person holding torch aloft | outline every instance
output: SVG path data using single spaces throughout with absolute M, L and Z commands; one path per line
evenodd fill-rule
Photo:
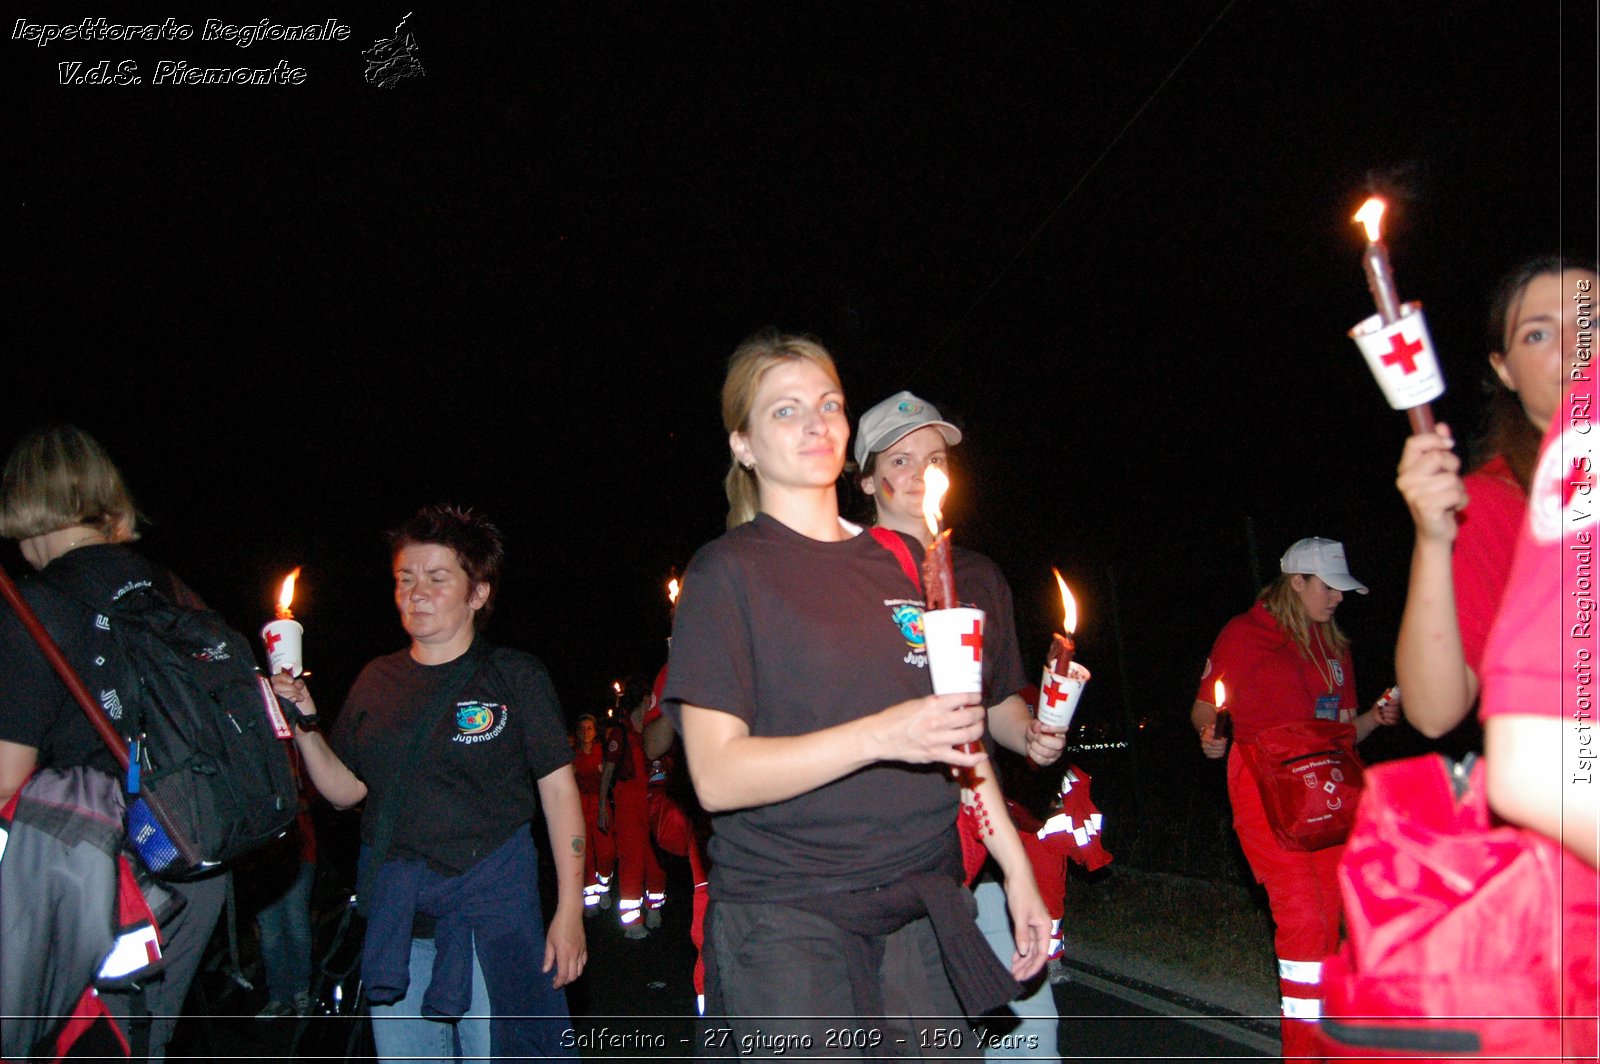
M 1594 267 L 1551 256 L 1529 260 L 1502 280 L 1492 301 L 1487 328 L 1491 379 L 1490 420 L 1484 443 L 1488 455 L 1464 478 L 1448 425 L 1412 436 L 1405 444 L 1396 483 L 1411 512 L 1416 532 L 1407 598 L 1396 649 L 1396 675 L 1405 694 L 1405 715 L 1426 736 L 1439 738 L 1463 722 L 1476 702 L 1488 633 L 1506 585 L 1509 559 L 1523 521 L 1531 476 L 1541 435 L 1550 425 L 1563 396 L 1581 371 L 1578 364 L 1580 310 L 1570 296 L 1580 283 L 1597 284 Z
M 989 778 L 991 808 L 1004 808 L 985 756 L 958 748 L 982 737 L 984 712 L 975 693 L 931 695 L 925 657 L 916 655 L 923 594 L 889 548 L 839 518 L 837 489 L 849 435 L 842 388 L 830 354 L 813 340 L 773 332 L 750 338 L 732 355 L 722 393 L 730 451 L 728 533 L 699 551 L 686 573 L 675 620 L 664 703 L 681 734 L 699 800 L 714 819 L 707 943 L 707 1017 L 726 1016 L 734 1035 L 810 1034 L 817 1053 L 894 1052 L 899 1037 L 908 1051 L 961 1052 L 931 1039 L 969 1030 L 965 1017 L 1000 1005 L 1044 965 L 1050 923 L 1014 826 L 996 816 L 990 843 L 1004 870 L 1018 945 L 1007 973 L 972 922 L 972 902 L 962 888 L 956 821 L 960 799 L 948 768 L 972 769 Z M 829 1031 L 846 1015 L 872 1044 L 828 1047 Z
M 1350 572 L 1342 543 L 1310 537 L 1297 542 L 1281 557 L 1281 573 L 1261 594 L 1252 609 L 1228 622 L 1212 648 L 1190 716 L 1206 757 L 1227 759 L 1227 780 L 1235 830 L 1254 877 L 1266 888 L 1273 921 L 1282 1001 L 1283 1055 L 1302 1056 L 1316 1052 L 1315 1025 L 1321 1013 L 1321 961 L 1337 949 L 1341 908 L 1335 874 L 1343 843 L 1313 850 L 1288 848 L 1271 822 L 1246 750 L 1273 730 L 1312 720 L 1349 725 L 1358 743 L 1381 724 L 1395 724 L 1400 711 L 1394 702 L 1384 702 L 1359 715 L 1349 642 L 1333 618 L 1346 592 L 1368 593 Z M 1233 740 L 1216 736 L 1219 698 L 1232 721 Z

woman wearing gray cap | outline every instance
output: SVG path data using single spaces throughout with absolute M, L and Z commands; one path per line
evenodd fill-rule
M 1212 647 L 1191 714 L 1205 756 L 1217 759 L 1229 754 L 1229 740 L 1215 736 L 1214 680 L 1223 679 L 1237 744 L 1250 744 L 1273 726 L 1315 719 L 1350 723 L 1359 742 L 1379 725 L 1398 721 L 1398 703 L 1382 703 L 1359 715 L 1348 640 L 1333 618 L 1347 591 L 1366 595 L 1368 590 L 1350 573 L 1342 543 L 1318 537 L 1297 541 L 1281 558 L 1279 576 L 1263 591 L 1251 610 L 1230 620 Z M 1256 879 L 1266 887 L 1273 918 L 1282 997 L 1282 1037 L 1285 1058 L 1316 1052 L 1315 1028 L 1321 1004 L 1321 960 L 1337 949 L 1341 910 L 1335 875 L 1343 844 L 1314 851 L 1285 849 L 1268 823 L 1255 777 L 1239 750 L 1228 756 L 1228 787 L 1237 835 Z
M 946 467 L 949 448 L 961 443 L 962 431 L 942 418 L 937 408 L 909 391 L 900 391 L 863 413 L 854 444 L 859 487 L 873 501 L 875 524 L 910 536 L 925 544 L 931 539 L 922 512 L 925 470 L 930 466 Z M 956 586 L 965 602 L 985 610 L 983 685 L 989 735 L 999 744 L 1044 766 L 1054 764 L 1064 752 L 1065 736 L 1036 722 L 1019 692 L 1028 684 L 1018 648 L 1010 587 L 995 563 L 984 555 L 956 546 L 952 553 Z M 1027 992 L 1006 1008 L 1023 1023 L 1004 1044 L 985 1045 L 988 1056 L 1057 1058 L 1058 1014 L 1049 982 L 1042 974 L 1026 985 Z M 991 875 L 984 874 L 975 885 L 979 925 L 997 956 L 1009 961 L 1014 937 L 1003 888 Z M 1052 949 L 1059 942 L 1059 929 L 1052 928 Z

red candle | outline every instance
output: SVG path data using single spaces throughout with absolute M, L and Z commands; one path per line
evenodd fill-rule
M 948 489 L 950 479 L 936 466 L 929 465 L 923 473 L 926 487 L 923 503 L 923 513 L 932 541 L 926 550 L 922 568 L 923 583 L 927 610 L 950 609 L 959 605 L 955 590 L 951 552 L 951 533 L 950 529 L 940 530 L 939 523 L 942 513 L 942 500 Z
M 926 550 L 923 562 L 922 571 L 927 610 L 951 609 L 959 604 L 955 592 L 951 551 L 951 531 L 947 529 L 938 534 Z
M 1381 220 L 1387 204 L 1380 198 L 1371 196 L 1351 219 L 1362 224 L 1366 232 L 1368 244 L 1363 257 L 1363 266 L 1374 304 L 1385 325 L 1391 325 L 1401 317 L 1401 307 L 1386 248 L 1381 238 Z M 1406 410 L 1413 435 L 1434 431 L 1434 420 L 1430 404 L 1425 403 Z
M 960 601 L 956 598 L 951 551 L 951 530 L 938 528 L 942 513 L 942 500 L 949 487 L 949 479 L 938 466 L 929 465 L 924 471 L 925 492 L 923 504 L 923 515 L 933 539 L 925 551 L 922 572 L 926 609 L 930 611 L 958 607 Z M 971 769 L 961 769 L 959 775 L 964 786 L 975 787 L 977 780 Z M 969 753 L 983 752 L 982 740 L 963 744 L 958 748 Z

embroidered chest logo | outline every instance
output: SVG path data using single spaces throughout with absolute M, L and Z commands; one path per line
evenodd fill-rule
M 923 621 L 923 606 L 919 603 L 902 599 L 884 601 L 890 613 L 890 618 L 909 648 L 901 661 L 918 668 L 927 668 L 926 642 Z
M 1342 667 L 1342 662 L 1336 659 L 1332 659 L 1329 663 L 1335 686 L 1343 686 L 1345 679 L 1344 671 Z
M 457 734 L 451 737 L 454 743 L 473 744 L 490 741 L 499 736 L 505 727 L 509 714 L 508 707 L 501 704 L 476 701 L 465 701 L 456 704 L 456 718 Z
M 891 616 L 909 647 L 918 650 L 925 650 L 925 637 L 921 607 L 915 605 L 902 603 L 891 607 Z

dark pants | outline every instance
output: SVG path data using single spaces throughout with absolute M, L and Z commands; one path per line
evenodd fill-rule
M 149 1036 L 149 1060 L 165 1059 L 165 1051 L 182 1012 L 183 1004 L 224 905 L 229 873 L 224 873 L 185 883 L 167 883 L 167 887 L 185 899 L 186 905 L 173 921 L 162 927 L 164 965 L 161 976 L 145 986 L 143 1005 L 151 1017 Z M 130 1032 L 130 1011 L 136 1004 L 132 994 L 120 992 L 102 993 L 102 1000 L 126 1035 Z
M 856 1018 L 845 946 L 848 934 L 824 917 L 773 903 L 717 902 L 712 907 L 708 947 L 714 950 L 727 1018 L 729 1048 L 749 1057 L 812 1056 L 857 1059 L 867 1055 L 935 1059 L 969 1056 L 975 1052 L 974 1037 L 945 973 L 931 923 L 924 917 L 887 936 L 877 976 L 884 1002 L 884 1017 Z

